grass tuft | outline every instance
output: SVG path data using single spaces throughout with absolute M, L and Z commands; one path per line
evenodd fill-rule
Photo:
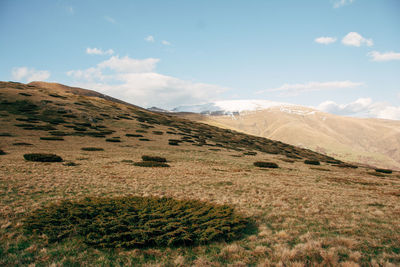
M 57 136 L 50 136 L 48 137 L 40 137 L 40 140 L 44 140 L 55 141 L 63 141 L 64 139 L 64 138 Z
M 127 248 L 142 247 L 160 247 L 203 244 L 221 240 L 228 241 L 241 238 L 253 225 L 251 220 L 235 212 L 233 208 L 227 205 L 217 205 L 195 200 L 177 200 L 170 198 L 144 197 L 132 197 L 105 198 L 94 197 L 76 201 L 65 200 L 59 203 L 52 204 L 34 211 L 24 219 L 24 227 L 26 234 L 46 235 L 50 242 L 58 242 L 64 239 L 76 237 L 82 238 L 85 243 L 92 246 L 103 248 L 108 247 L 112 248 L 123 247 Z
M 305 160 L 304 163 L 310 165 L 320 165 L 320 162 L 317 160 Z
M 24 154 L 24 156 L 25 160 L 29 161 L 42 162 L 61 162 L 62 160 L 63 159 L 59 156 L 54 154 L 36 153 L 31 153 L 27 154 Z
M 279 166 L 275 163 L 271 162 L 267 162 L 257 161 L 258 162 L 254 162 L 253 165 L 257 167 L 266 168 L 279 168 Z
M 380 168 L 374 170 L 379 173 L 391 174 L 392 172 L 392 170 L 388 169 L 378 169 Z
M 103 148 L 93 147 L 82 147 L 81 150 L 86 151 L 104 151 L 104 150 Z
M 157 156 L 153 156 L 143 155 L 142 158 L 143 161 L 147 161 L 160 162 L 167 162 L 166 158 Z
M 141 162 L 136 162 L 133 164 L 134 166 L 147 167 L 171 167 L 167 164 L 162 162 L 148 161 L 143 161 Z

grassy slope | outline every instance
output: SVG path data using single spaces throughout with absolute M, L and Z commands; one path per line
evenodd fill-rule
M 199 266 L 236 264 L 234 266 L 255 265 L 266 266 L 280 263 L 289 266 L 298 263 L 319 264 L 324 265 L 389 263 L 400 264 L 399 248 L 400 232 L 400 173 L 396 172 L 378 178 L 369 168 L 344 169 L 325 162 L 318 167 L 303 164 L 304 158 L 317 158 L 323 161 L 333 160 L 322 155 L 265 139 L 253 137 L 179 119 L 151 113 L 136 108 L 98 98 L 71 94 L 62 89 L 53 89 L 8 83 L 0 83 L 0 104 L 5 101 L 28 100 L 38 105 L 40 112 L 46 109 L 55 110 L 50 118 L 63 117 L 67 122 L 54 125 L 59 131 L 77 132 L 66 126 L 90 121 L 92 127 L 101 124 L 107 128 L 94 128 L 114 130 L 107 138 L 119 136 L 122 142 L 117 143 L 107 142 L 103 138 L 75 135 L 64 136 L 64 141 L 52 141 L 40 140 L 41 136 L 49 136 L 48 131 L 34 130 L 24 130 L 14 124 L 25 123 L 14 119 L 27 117 L 23 114 L 11 114 L 4 110 L 0 111 L 1 131 L 13 136 L 0 136 L 0 148 L 8 154 L 0 156 L 0 265 L 27 265 L 33 262 L 40 265 L 107 265 L 122 264 L 180 266 L 195 265 Z M 141 196 L 167 196 L 182 199 L 198 199 L 223 204 L 233 204 L 237 210 L 255 218 L 258 225 L 259 232 L 231 244 L 223 243 L 185 248 L 97 250 L 86 246 L 79 240 L 69 240 L 55 244 L 48 244 L 45 237 L 33 240 L 21 233 L 21 220 L 27 213 L 48 203 L 64 199 L 79 199 L 88 196 L 125 196 L 130 194 Z M 22 154 L 30 152 L 57 153 L 66 161 L 73 161 L 78 166 L 67 166 L 62 163 L 45 163 L 25 162 Z M 130 161 L 140 161 L 142 155 L 153 155 L 167 157 L 171 168 L 145 168 L 134 166 Z M 263 170 L 253 166 L 253 161 L 271 161 L 279 164 L 279 169 Z M 185 141 L 178 146 L 168 146 L 168 139 L 190 138 L 196 144 L 210 144 L 197 146 Z M 125 133 L 136 133 L 136 130 L 145 130 L 144 137 L 152 141 L 142 141 L 134 137 L 125 137 Z M 103 147 L 105 151 L 82 151 L 81 147 Z M 243 156 L 243 151 L 258 151 L 257 156 Z M 17 142 L 27 142 L 32 146 L 13 146 Z M 65 118 L 62 110 L 79 118 Z M 286 156 L 301 155 L 303 159 L 293 159 Z M 50 116 L 34 115 L 49 121 Z M 152 131 L 163 131 L 163 135 L 154 135 Z M 27 93 L 32 96 L 25 96 L 18 93 Z M 86 131 L 98 131 L 87 127 Z M 52 100 L 45 104 L 44 100 Z
M 282 112 L 277 107 L 272 109 L 242 114 L 233 118 L 229 116 L 205 116 L 201 117 L 188 115 L 187 118 L 217 126 L 232 129 L 246 133 L 273 139 L 294 145 L 304 147 L 330 155 L 345 161 L 358 162 L 375 166 L 400 169 L 400 150 L 397 148 L 400 143 L 400 122 L 396 121 L 373 119 L 365 119 L 345 117 L 319 112 L 311 115 L 301 115 Z M 302 110 L 306 112 L 311 110 Z

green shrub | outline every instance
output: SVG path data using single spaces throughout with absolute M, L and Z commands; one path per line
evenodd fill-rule
M 55 136 L 50 136 L 48 137 L 40 137 L 40 140 L 44 140 L 57 141 L 61 141 L 65 140 L 61 137 Z
M 358 168 L 358 166 L 350 164 L 344 163 L 338 163 L 340 164 L 335 164 L 334 166 L 342 168 L 354 168 L 354 169 Z
M 150 139 L 146 138 L 139 138 L 140 141 L 150 141 Z
M 141 162 L 137 162 L 133 163 L 134 166 L 147 167 L 171 167 L 167 164 L 162 162 L 148 161 L 143 161 Z
M 24 156 L 25 160 L 29 161 L 42 162 L 61 162 L 62 160 L 63 159 L 59 156 L 54 154 L 36 153 L 32 153 L 28 154 L 24 154 Z
M 5 155 L 8 154 L 4 151 L 0 149 L 0 155 Z
M 26 234 L 35 234 L 40 235 L 45 234 L 50 242 L 58 242 L 64 239 L 76 237 L 82 238 L 85 243 L 92 246 L 103 248 L 108 247 L 112 248 L 121 247 L 129 248 L 142 247 L 158 247 L 205 244 L 215 241 L 230 241 L 241 237 L 247 232 L 254 229 L 254 225 L 251 220 L 235 212 L 233 208 L 227 205 L 219 205 L 193 200 L 177 200 L 170 198 L 142 197 L 129 197 L 108 198 L 94 197 L 76 201 L 65 200 L 59 203 L 55 203 L 36 210 L 24 218 L 24 229 Z
M 304 162 L 305 164 L 314 165 L 320 165 L 320 162 L 317 160 L 305 160 Z
M 160 162 L 167 162 L 166 158 L 157 156 L 153 156 L 143 155 L 142 158 L 143 161 L 147 161 Z
M 175 146 L 179 146 L 179 142 L 175 141 L 169 141 L 169 145 Z
M 163 132 L 161 131 L 153 131 L 152 133 L 155 135 L 163 135 Z
M 107 138 L 106 141 L 109 142 L 121 142 L 121 140 L 119 139 L 111 138 Z
M 253 156 L 257 155 L 257 152 L 249 151 L 247 152 L 242 153 L 245 155 L 249 155 Z
M 13 136 L 9 133 L 0 133 L 0 136 L 3 137 L 10 137 Z
M 254 162 L 253 165 L 257 167 L 266 168 L 279 168 L 279 166 L 275 163 L 271 162 L 267 162 L 257 161 L 258 162 Z
M 54 136 L 66 136 L 70 134 L 62 131 L 50 131 L 49 133 Z
M 141 133 L 147 133 L 147 131 L 139 129 L 137 130 L 136 131 L 136 132 Z
M 129 133 L 125 135 L 128 137 L 143 137 L 143 135 L 137 134 L 129 134 Z
M 85 147 L 81 148 L 81 150 L 86 151 L 104 151 L 104 150 L 103 148 L 91 147 Z
M 18 143 L 14 143 L 11 145 L 18 146 L 32 146 L 32 144 L 24 142 L 16 142 Z
M 392 170 L 388 169 L 381 169 L 377 168 L 379 169 L 375 169 L 376 172 L 390 174 L 392 173 Z

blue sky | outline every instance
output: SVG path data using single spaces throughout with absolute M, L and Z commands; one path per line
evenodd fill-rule
M 400 2 L 396 0 L 382 0 L 236 1 L 131 1 L 1 0 L 0 5 L 0 79 L 27 82 L 34 80 L 43 80 L 79 86 L 100 91 L 144 107 L 157 106 L 164 108 L 201 103 L 217 100 L 242 99 L 263 99 L 318 107 L 323 110 L 344 115 L 400 119 L 400 15 Z

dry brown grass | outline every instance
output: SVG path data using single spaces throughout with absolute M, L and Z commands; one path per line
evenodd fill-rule
M 32 263 L 43 265 L 96 265 L 199 266 L 340 266 L 394 266 L 400 264 L 400 185 L 399 172 L 379 177 L 368 175 L 366 168 L 342 169 L 322 162 L 320 167 L 327 171 L 312 169 L 301 161 L 289 162 L 280 161 L 280 169 L 263 170 L 253 166 L 253 161 L 267 161 L 278 162 L 283 156 L 259 152 L 253 157 L 232 157 L 235 151 L 224 148 L 219 151 L 211 151 L 206 147 L 194 146 L 190 143 L 182 143 L 178 146 L 168 146 L 168 140 L 177 136 L 167 133 L 168 126 L 155 125 L 154 130 L 163 131 L 164 135 L 143 134 L 153 141 L 141 142 L 135 138 L 126 138 L 120 143 L 104 142 L 104 138 L 96 138 L 84 136 L 66 136 L 64 142 L 46 142 L 39 139 L 43 132 L 23 130 L 14 126 L 14 117 L 0 117 L 0 122 L 12 136 L 0 138 L 0 147 L 8 152 L 0 158 L 0 265 L 28 265 Z M 258 232 L 242 240 L 229 244 L 223 242 L 202 246 L 178 248 L 119 250 L 100 250 L 87 247 L 80 241 L 67 241 L 55 244 L 48 244 L 44 235 L 36 240 L 29 240 L 22 232 L 21 222 L 26 213 L 46 204 L 64 199 L 76 199 L 88 196 L 125 196 L 130 194 L 140 196 L 163 196 L 184 199 L 188 198 L 235 206 L 237 210 L 253 217 L 258 225 Z M 67 161 L 72 161 L 80 164 L 71 168 L 58 163 L 25 162 L 22 155 L 29 152 L 56 153 Z M 139 161 L 142 155 L 154 155 L 165 157 L 170 161 L 171 168 L 141 168 L 122 162 L 128 160 Z M 139 128 L 136 121 L 120 119 L 101 123 L 116 131 L 115 135 L 122 136 Z M 95 153 L 80 150 L 87 145 L 105 148 Z M 12 146 L 13 142 L 27 142 L 34 145 L 28 147 Z M 91 100 L 98 106 L 106 105 L 105 100 Z M 30 89 L 31 98 L 38 94 L 38 89 Z M 55 98 L 58 102 L 67 101 L 61 98 Z M 123 105 L 115 104 L 123 110 Z

